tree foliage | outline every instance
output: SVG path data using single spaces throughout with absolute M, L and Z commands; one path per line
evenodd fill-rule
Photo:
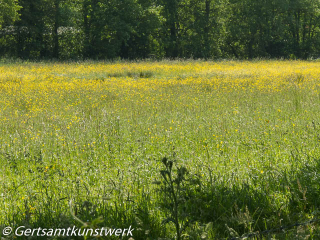
M 303 58 L 318 57 L 320 52 L 320 2 L 315 0 L 142 0 L 18 0 L 0 0 L 0 55 L 28 59 L 42 59 L 46 58 L 65 59 L 140 59 L 153 57 L 160 58 L 202 58 L 206 59 L 219 58 L 236 58 L 247 59 L 259 57 L 272 58 Z
M 20 8 L 16 0 L 0 0 L 0 28 L 1 28 L 3 23 L 7 23 L 5 24 L 11 23 L 18 19 L 19 15 L 18 12 Z

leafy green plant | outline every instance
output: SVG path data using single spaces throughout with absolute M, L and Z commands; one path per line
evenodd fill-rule
M 198 218 L 202 217 L 201 209 L 203 209 L 206 204 L 203 199 L 199 198 L 199 194 L 203 193 L 201 190 L 201 181 L 198 174 L 191 174 L 187 168 L 183 166 L 178 166 L 175 161 L 170 160 L 165 157 L 162 160 L 164 167 L 160 172 L 162 179 L 159 190 L 161 196 L 160 197 L 161 206 L 165 210 L 166 218 L 161 222 L 164 224 L 173 223 L 174 227 L 175 227 L 176 239 L 182 239 L 185 237 L 190 237 L 193 235 L 199 235 L 203 239 L 207 238 L 212 228 L 212 223 L 205 224 Z
M 186 200 L 184 197 L 186 176 L 188 172 L 185 167 L 178 167 L 174 170 L 173 168 L 174 162 L 165 157 L 161 160 L 164 166 L 164 169 L 160 171 L 162 177 L 162 181 L 160 187 L 160 191 L 161 195 L 164 195 L 162 205 L 167 211 L 167 216 L 165 220 L 163 220 L 163 224 L 166 224 L 172 222 L 175 227 L 177 240 L 180 240 L 183 232 L 188 224 L 188 220 L 186 215 L 184 211 L 184 205 L 186 204 Z

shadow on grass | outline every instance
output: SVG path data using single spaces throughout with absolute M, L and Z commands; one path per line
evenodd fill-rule
M 276 239 L 295 239 L 299 236 L 314 239 L 319 236 L 319 228 L 316 223 L 304 224 L 312 219 L 319 218 L 320 190 L 319 180 L 320 174 L 320 159 L 314 159 L 300 169 L 280 173 L 275 177 L 271 177 L 266 174 L 259 174 L 254 181 L 248 182 L 233 181 L 233 178 L 228 176 L 204 179 L 201 174 L 189 174 L 184 177 L 182 182 L 179 178 L 180 167 L 176 167 L 176 173 L 168 168 L 161 170 L 168 172 L 164 176 L 163 186 L 158 198 L 162 203 L 163 212 L 167 215 L 168 223 L 174 223 L 179 222 L 180 226 L 181 236 L 186 236 L 190 239 L 235 239 L 247 236 L 252 233 L 263 233 L 265 238 L 276 237 Z M 179 220 L 174 219 L 174 215 L 179 215 Z
M 8 217 L 8 224 L 14 228 L 21 226 L 28 228 L 67 228 L 75 226 L 79 229 L 86 227 L 94 229 L 103 227 L 116 228 L 133 228 L 133 239 L 172 239 L 177 236 L 170 217 L 172 212 L 177 214 L 177 220 L 181 226 L 185 226 L 181 231 L 181 239 L 230 239 L 243 236 L 255 232 L 261 232 L 279 227 L 302 222 L 319 217 L 320 193 L 319 179 L 320 175 L 320 159 L 310 159 L 310 163 L 297 171 L 279 173 L 277 177 L 270 178 L 266 173 L 254 182 L 240 182 L 226 176 L 222 178 L 213 176 L 207 179 L 200 174 L 190 172 L 184 176 L 180 178 L 179 189 L 176 212 L 172 211 L 174 202 L 170 201 L 170 194 L 164 190 L 171 188 L 161 188 L 163 181 L 158 184 L 153 190 L 141 191 L 137 196 L 130 196 L 120 191 L 112 200 L 94 197 L 81 198 L 75 199 L 71 205 L 67 199 L 44 201 L 44 208 L 40 210 L 32 210 L 25 201 L 25 209 L 18 214 Z M 300 234 L 316 239 L 319 235 L 319 227 L 315 224 L 298 229 L 283 229 L 280 234 L 272 232 L 271 236 L 265 235 L 266 239 L 273 236 L 277 239 L 294 239 Z M 66 239 L 66 237 L 52 237 L 52 239 Z M 83 235 L 72 239 L 84 239 Z M 120 239 L 128 239 L 132 236 L 124 236 Z M 179 170 L 173 173 L 179 177 Z M 46 237 L 37 237 L 37 239 L 49 239 Z M 66 204 L 71 210 L 66 212 Z M 6 226 L 2 225 L 0 229 L 2 235 L 2 229 Z M 34 239 L 34 237 L 27 237 L 24 239 Z M 158 176 L 161 180 L 161 172 Z M 82 221 L 76 220 L 74 216 Z

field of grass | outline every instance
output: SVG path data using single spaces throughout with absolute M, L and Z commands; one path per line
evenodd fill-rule
M 262 239 L 320 239 L 320 228 L 317 220 L 320 216 L 320 62 L 294 61 L 223 61 L 219 62 L 183 61 L 163 62 L 123 62 L 111 63 L 95 62 L 73 63 L 4 63 L 0 66 L 0 238 L 4 228 L 9 226 L 15 229 L 19 226 L 50 228 L 67 228 L 74 225 L 85 228 L 109 227 L 114 228 L 134 228 L 132 239 L 233 239 L 253 233 L 263 232 Z M 73 239 L 96 239 L 84 236 Z M 292 225 L 310 221 L 310 223 L 297 226 Z M 15 239 L 11 234 L 4 239 Z

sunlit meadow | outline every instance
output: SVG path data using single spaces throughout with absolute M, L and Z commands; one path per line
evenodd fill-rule
M 135 62 L 29 63 L 0 63 L 0 230 L 5 226 L 56 227 L 83 226 L 75 217 L 91 226 L 126 227 L 132 225 L 135 229 L 133 239 L 172 239 L 178 237 L 171 221 L 163 221 L 169 217 L 157 185 L 161 180 L 162 158 L 166 157 L 174 161 L 174 165 L 186 167 L 190 176 L 197 176 L 198 181 L 189 187 L 195 191 L 183 204 L 191 204 L 188 199 L 193 199 L 193 208 L 187 206 L 188 214 L 180 216 L 181 221 L 187 217 L 190 223 L 183 231 L 183 239 L 217 239 L 240 236 L 247 233 L 266 230 L 309 220 L 319 217 L 320 191 L 320 62 L 294 61 L 225 61 L 217 62 L 185 61 L 164 62 Z M 311 239 L 319 239 L 319 226 L 315 223 L 306 226 L 291 228 L 284 232 L 270 234 L 275 239 L 293 239 L 307 236 Z

